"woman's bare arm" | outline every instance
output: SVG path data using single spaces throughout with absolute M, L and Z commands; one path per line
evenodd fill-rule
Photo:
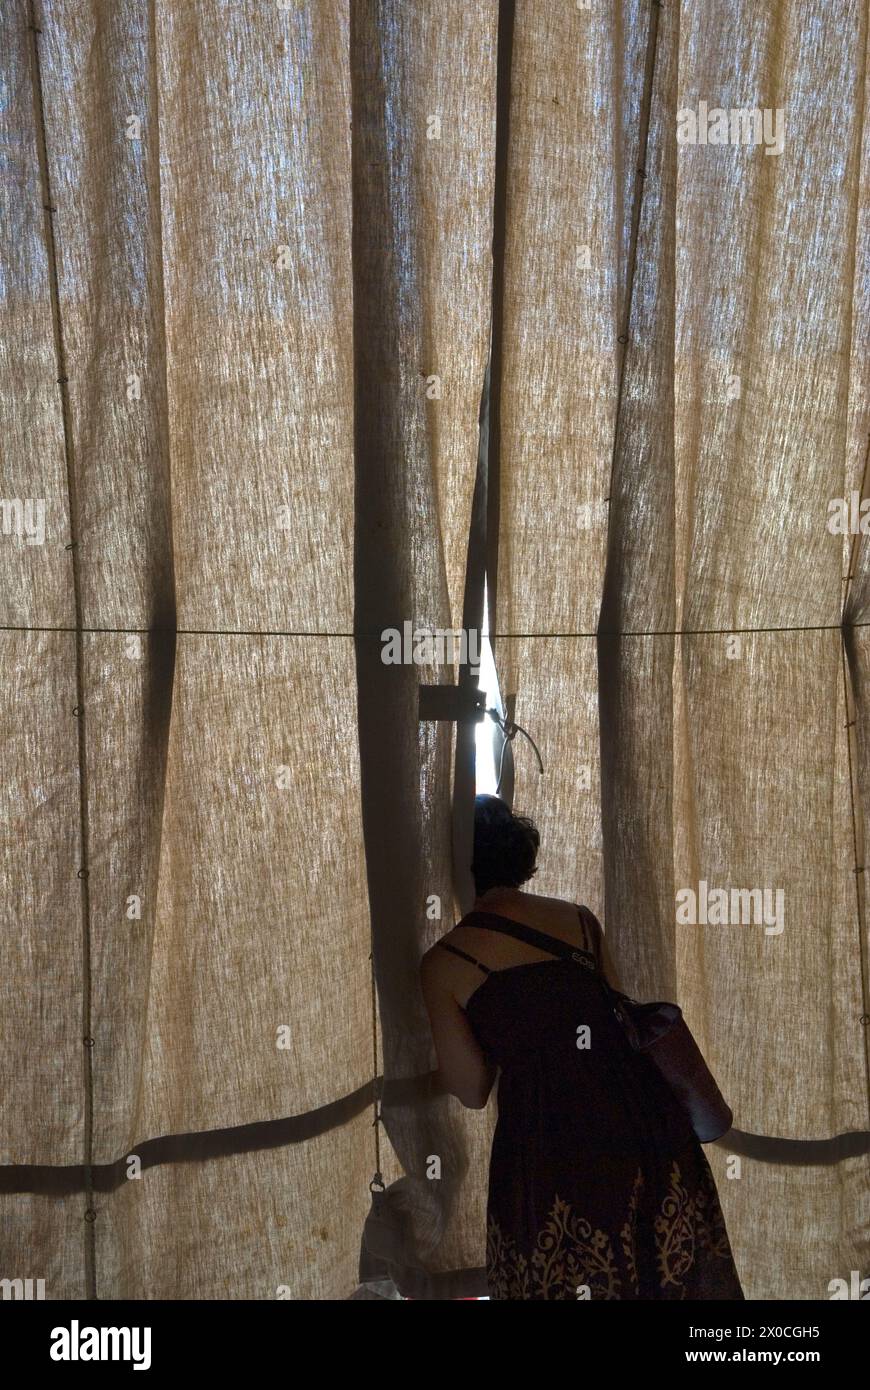
M 438 1073 L 445 1090 L 454 1095 L 468 1108 L 480 1109 L 485 1108 L 499 1069 L 488 1061 L 474 1036 L 464 1011 L 451 992 L 442 973 L 443 966 L 436 946 L 423 957 L 421 964 L 421 986 L 432 1030 L 439 1065 Z

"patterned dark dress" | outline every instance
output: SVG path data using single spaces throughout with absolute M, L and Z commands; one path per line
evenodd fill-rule
M 594 943 L 592 951 L 493 970 L 450 945 L 487 975 L 465 1005 L 468 1022 L 487 1058 L 500 1067 L 497 1122 L 490 1158 L 487 1216 L 486 1273 L 492 1299 L 743 1300 L 712 1172 L 687 1116 L 653 1063 L 631 1048 L 609 1004 Z M 461 923 L 504 932 L 545 950 L 549 937 L 496 914 L 472 912 Z

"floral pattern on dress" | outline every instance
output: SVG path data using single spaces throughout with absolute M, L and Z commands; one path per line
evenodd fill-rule
M 491 1298 L 501 1300 L 566 1299 L 683 1298 L 692 1296 L 688 1291 L 699 1253 L 722 1261 L 722 1297 L 742 1297 L 741 1291 L 729 1292 L 728 1283 L 733 1274 L 732 1257 L 717 1192 L 709 1172 L 704 1172 L 693 1193 L 688 1192 L 678 1162 L 672 1162 L 669 1185 L 650 1229 L 640 1217 L 640 1201 L 646 1183 L 642 1169 L 638 1168 L 619 1235 L 622 1264 L 618 1263 L 610 1233 L 595 1226 L 557 1193 L 531 1250 L 520 1250 L 514 1238 L 506 1234 L 492 1213 L 488 1218 L 486 1262 Z M 658 1289 L 643 1290 L 639 1264 L 647 1253 L 646 1269 L 655 1264 Z

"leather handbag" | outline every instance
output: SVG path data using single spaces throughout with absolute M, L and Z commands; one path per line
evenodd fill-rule
M 646 1055 L 655 1065 L 688 1115 L 696 1136 L 703 1143 L 710 1143 L 726 1134 L 733 1125 L 733 1113 L 724 1098 L 684 1018 L 680 1006 L 668 1001 L 640 1002 L 617 990 L 608 981 L 601 970 L 599 974 L 611 1003 L 612 1010 L 633 1049 Z M 584 927 L 599 926 L 588 910 L 578 904 L 578 911 Z M 591 935 L 594 942 L 597 933 L 592 929 Z
M 601 975 L 614 1012 L 633 1049 L 646 1055 L 657 1067 L 687 1113 L 697 1138 L 703 1143 L 710 1143 L 726 1134 L 732 1127 L 733 1115 L 704 1059 L 678 1005 L 665 1001 L 641 1003 L 614 989 Z

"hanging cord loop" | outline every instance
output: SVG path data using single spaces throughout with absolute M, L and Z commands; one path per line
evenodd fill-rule
M 501 729 L 504 737 L 500 755 L 498 779 L 496 787 L 496 796 L 500 789 L 503 777 L 505 749 L 508 743 L 513 741 L 517 733 L 521 733 L 530 743 L 535 753 L 539 765 L 540 775 L 544 775 L 544 767 L 540 753 L 535 742 L 525 729 L 503 716 L 494 708 L 490 708 L 486 712 Z

